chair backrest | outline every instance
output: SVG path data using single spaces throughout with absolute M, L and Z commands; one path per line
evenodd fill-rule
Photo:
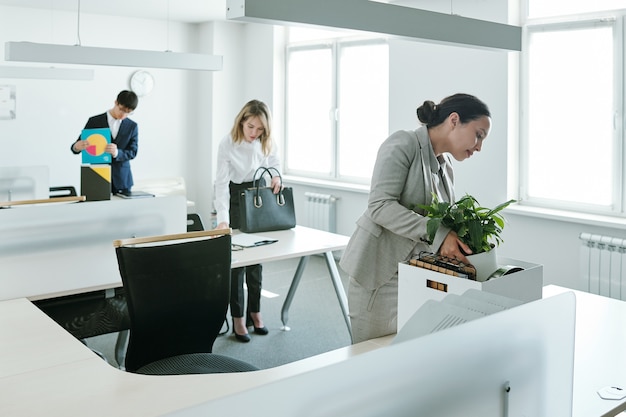
M 188 213 L 187 216 L 187 230 L 188 232 L 197 231 L 203 231 L 204 227 L 200 216 L 196 213 Z
M 225 319 L 229 303 L 231 256 L 231 238 L 229 230 L 221 231 L 196 232 L 159 237 L 128 239 L 114 242 L 120 272 L 126 295 L 130 321 L 130 335 L 125 364 L 127 371 L 134 371 L 151 362 L 173 356 L 191 353 L 210 353 Z M 179 239 L 186 239 L 181 242 L 171 243 Z
M 57 186 L 53 187 L 49 187 L 50 197 L 51 198 L 65 197 L 72 196 L 77 196 L 77 194 L 76 190 L 74 186 Z

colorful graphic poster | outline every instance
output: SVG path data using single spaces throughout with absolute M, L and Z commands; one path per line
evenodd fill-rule
M 99 129 L 84 129 L 81 134 L 81 139 L 88 141 L 89 144 L 87 148 L 81 152 L 82 156 L 82 164 L 110 164 L 112 160 L 111 154 L 104 152 L 107 144 L 111 143 L 111 134 L 109 128 L 101 128 Z

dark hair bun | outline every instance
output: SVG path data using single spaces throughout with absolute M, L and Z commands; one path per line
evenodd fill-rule
M 434 102 L 429 100 L 425 100 L 422 105 L 417 108 L 417 116 L 419 121 L 424 124 L 430 124 L 434 120 L 436 113 L 436 106 Z

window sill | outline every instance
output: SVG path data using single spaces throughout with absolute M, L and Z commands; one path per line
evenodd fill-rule
M 576 212 L 527 206 L 517 204 L 513 204 L 505 209 L 505 212 L 516 215 L 539 218 L 550 220 L 561 221 L 617 229 L 626 230 L 626 219 L 619 217 L 602 215 Z
M 325 188 L 328 189 L 339 190 L 365 194 L 369 194 L 370 189 L 370 185 L 349 183 L 305 177 L 283 175 L 283 179 L 285 183 Z

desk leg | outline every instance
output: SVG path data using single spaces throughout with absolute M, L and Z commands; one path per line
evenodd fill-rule
M 338 271 L 334 257 L 332 252 L 325 252 L 324 254 L 326 262 L 335 290 L 343 315 L 351 340 L 352 340 L 351 322 L 350 322 L 348 305 L 347 298 L 340 275 Z
M 289 309 L 294 296 L 302 276 L 305 267 L 309 260 L 309 256 L 303 256 L 300 260 L 297 268 L 293 278 L 281 311 L 281 318 L 283 325 L 282 330 L 289 331 L 290 329 L 287 325 Z

